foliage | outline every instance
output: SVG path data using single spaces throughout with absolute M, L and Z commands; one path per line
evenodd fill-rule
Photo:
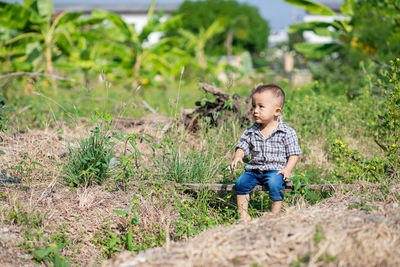
M 338 164 L 345 173 L 347 177 L 347 181 L 350 182 L 356 179 L 363 179 L 381 181 L 387 177 L 396 178 L 400 177 L 399 169 L 400 163 L 400 131 L 400 82 L 399 78 L 400 70 L 400 58 L 390 61 L 391 67 L 382 69 L 382 79 L 376 79 L 377 86 L 384 89 L 384 98 L 383 102 L 378 104 L 379 109 L 375 114 L 375 120 L 364 122 L 370 129 L 369 134 L 371 134 L 377 148 L 381 149 L 382 156 L 367 157 L 363 155 L 356 149 L 350 148 L 340 140 L 335 140 L 332 145 L 332 151 L 335 155 Z
M 336 16 L 337 18 L 332 22 L 319 22 L 321 21 L 306 22 L 290 26 L 289 33 L 293 34 L 306 31 L 311 31 L 318 35 L 332 37 L 334 42 L 326 43 L 306 43 L 304 42 L 295 44 L 294 47 L 296 51 L 310 58 L 322 58 L 335 52 L 339 52 L 343 49 L 343 45 L 337 40 L 346 40 L 351 30 L 348 19 L 341 19 L 334 11 L 323 5 L 318 3 L 306 0 L 284 0 L 289 3 L 304 8 L 311 13 L 328 16 Z M 345 15 L 349 15 L 353 14 L 354 4 L 354 0 L 345 0 L 340 8 Z
M 206 48 L 208 53 L 216 54 L 222 54 L 226 51 L 225 44 L 232 37 L 232 45 L 235 50 L 239 51 L 244 49 L 254 53 L 258 53 L 265 50 L 267 46 L 267 42 L 269 31 L 268 23 L 261 17 L 257 9 L 248 5 L 239 3 L 232 0 L 209 0 L 205 1 L 186 1 L 180 5 L 179 9 L 176 13 L 183 17 L 181 25 L 182 29 L 192 32 L 194 34 L 199 34 L 205 28 L 209 28 L 217 19 L 224 20 L 227 29 L 222 33 L 214 37 L 209 43 Z M 171 29 L 166 35 L 172 36 L 178 33 Z
M 224 159 L 218 157 L 220 150 L 226 143 L 220 141 L 228 139 L 228 133 L 223 131 L 222 129 L 218 129 L 221 133 L 218 139 L 210 133 L 207 133 L 207 145 L 197 150 L 188 149 L 187 146 L 183 145 L 174 138 L 168 137 L 163 139 L 156 147 L 160 153 L 155 159 L 155 165 L 158 170 L 157 176 L 168 181 L 172 181 L 180 183 L 207 183 L 215 179 L 218 173 L 227 167 L 224 162 Z M 206 125 L 203 129 L 207 129 Z
M 24 48 L 17 53 L 11 54 L 12 63 L 15 69 L 23 69 L 29 71 L 33 69 L 37 70 L 39 65 L 44 61 L 45 67 L 47 73 L 53 73 L 53 58 L 56 48 L 62 49 L 61 46 L 72 46 L 71 42 L 70 34 L 67 28 L 67 24 L 77 19 L 81 13 L 73 13 L 65 12 L 53 18 L 52 0 L 32 0 L 30 1 L 24 1 L 22 5 L 18 3 L 10 3 L 0 2 L 0 26 L 8 30 L 2 32 L 12 38 L 5 41 L 6 47 L 10 47 L 15 46 Z M 10 55 L 6 53 L 6 57 Z
M 0 95 L 0 132 L 4 132 L 7 130 L 10 123 L 8 119 L 7 112 L 12 112 L 13 110 L 14 109 L 5 106 L 6 100 L 4 96 Z
M 117 231 L 112 231 L 106 226 L 99 232 L 96 233 L 94 243 L 103 246 L 103 255 L 108 258 L 121 251 L 124 249 L 131 251 L 137 251 L 146 249 L 150 247 L 161 246 L 165 237 L 163 231 L 154 225 L 153 226 L 153 233 L 145 231 L 139 228 L 139 216 L 138 209 L 141 207 L 136 195 L 133 195 L 132 203 L 124 210 L 113 209 L 114 213 L 120 217 L 120 221 Z
M 59 250 L 65 247 L 61 244 L 56 244 L 54 243 L 44 248 L 40 248 L 36 250 L 32 253 L 32 255 L 35 261 L 40 262 L 49 262 L 53 263 L 54 266 L 65 267 L 70 265 L 67 263 L 71 263 L 72 262 L 68 258 L 64 257 L 59 254 Z
M 81 141 L 78 148 L 69 147 L 69 152 L 67 161 L 64 165 L 62 177 L 70 186 L 89 186 L 95 184 L 101 184 L 109 178 L 109 174 L 108 172 L 110 159 L 112 158 L 111 149 L 114 145 L 109 134 L 112 117 L 108 114 L 104 114 L 97 112 L 96 116 L 91 121 L 95 126 L 88 139 Z
M 6 100 L 4 97 L 5 96 L 0 95 L 0 132 L 1 132 L 5 133 L 9 127 L 10 121 L 9 123 L 7 111 L 8 112 L 12 112 L 13 110 L 14 109 L 5 106 Z M 4 154 L 5 152 L 1 150 L 0 151 L 0 155 Z M 1 136 L 0 139 L 1 141 Z
M 32 171 L 36 169 L 36 166 L 42 166 L 42 164 L 41 164 L 30 157 L 25 153 L 23 154 L 24 158 L 20 160 L 18 164 L 14 167 L 14 170 L 18 172 L 21 176 L 25 176 L 32 172 Z
M 121 163 L 121 170 L 117 176 L 115 176 L 114 181 L 117 182 L 121 181 L 125 188 L 129 183 L 132 178 L 138 178 L 142 173 L 141 167 L 147 171 L 147 167 L 142 163 L 142 154 L 137 146 L 138 141 L 140 143 L 145 142 L 150 144 L 153 137 L 149 135 L 146 137 L 140 135 L 136 133 L 131 134 L 119 136 L 114 137 L 119 140 L 124 142 L 124 147 L 123 152 L 120 157 Z M 153 151 L 154 156 L 154 147 L 150 146 Z M 132 151 L 128 156 L 127 151 Z M 131 146 L 128 149 L 128 143 Z
M 28 227 L 38 228 L 38 227 L 42 226 L 43 219 L 43 215 L 42 215 L 38 212 L 34 211 L 30 212 L 26 210 L 23 206 L 18 203 L 16 203 L 16 204 L 12 206 L 8 214 L 8 223 L 18 225 L 22 225 Z
M 351 15 L 352 32 L 351 32 L 350 41 L 347 41 L 353 49 L 361 50 L 364 54 L 381 61 L 386 62 L 400 54 L 400 11 L 400 3 L 394 0 L 386 1 L 361 0 L 355 2 L 354 10 L 358 10 Z

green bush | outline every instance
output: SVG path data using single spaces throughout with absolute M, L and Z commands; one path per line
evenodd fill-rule
M 381 70 L 381 77 L 374 77 L 376 81 L 375 86 L 384 90 L 384 95 L 382 100 L 375 96 L 369 95 L 370 100 L 375 99 L 376 103 L 370 105 L 375 109 L 371 112 L 375 119 L 364 121 L 364 125 L 367 130 L 367 134 L 371 135 L 371 139 L 374 144 L 369 144 L 378 148 L 373 155 L 364 155 L 357 149 L 349 147 L 344 141 L 337 139 L 332 143 L 331 148 L 337 167 L 341 173 L 347 176 L 347 183 L 359 179 L 371 181 L 381 181 L 387 177 L 394 178 L 399 178 L 400 174 L 398 170 L 400 165 L 400 81 L 399 77 L 400 73 L 400 59 L 396 57 L 396 60 L 391 60 L 389 68 L 385 67 Z
M 110 128 L 111 118 L 109 114 L 102 114 L 97 111 L 97 116 L 91 121 L 97 126 L 91 132 L 89 138 L 82 140 L 78 148 L 69 148 L 69 152 L 68 157 L 63 169 L 62 178 L 71 186 L 89 186 L 95 184 L 101 184 L 110 177 L 109 172 L 108 173 L 110 159 L 114 156 L 111 152 L 111 148 L 115 145 L 111 140 L 111 136 L 107 135 Z

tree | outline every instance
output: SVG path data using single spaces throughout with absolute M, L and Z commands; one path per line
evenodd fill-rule
M 380 1 L 366 0 L 360 0 L 355 3 L 355 10 L 358 10 L 352 16 L 351 22 L 352 28 L 350 43 L 351 48 L 360 50 L 365 54 L 378 60 L 387 61 L 398 56 L 400 53 L 400 2 L 395 0 Z
M 186 0 L 179 8 L 175 15 L 182 15 L 181 28 L 194 34 L 198 34 L 207 29 L 218 19 L 221 22 L 226 25 L 226 30 L 214 36 L 208 43 L 206 50 L 207 53 L 220 54 L 231 53 L 232 49 L 238 51 L 243 50 L 247 50 L 251 53 L 259 53 L 267 48 L 268 35 L 270 30 L 268 24 L 260 15 L 257 8 L 245 4 L 241 4 L 233 0 L 220 0 L 190 1 Z M 174 36 L 179 35 L 179 31 L 175 28 L 166 33 L 167 36 Z
M 17 45 L 22 44 L 28 53 L 26 56 L 32 62 L 38 59 L 43 55 L 45 60 L 46 72 L 51 74 L 53 72 L 52 59 L 52 50 L 59 40 L 63 39 L 63 41 L 68 40 L 69 33 L 62 27 L 77 18 L 82 14 L 65 12 L 53 17 L 52 0 L 25 0 L 23 5 L 0 2 L 0 26 L 6 28 L 14 30 L 15 37 L 7 41 L 7 45 L 15 44 Z
M 54 16 L 51 0 L 25 0 L 22 5 L 18 3 L 13 4 L 11 3 L 0 2 L 0 27 L 7 30 L 2 31 L 11 39 L 5 40 L 5 46 L 10 47 L 15 46 L 18 52 L 11 55 L 16 61 L 21 60 L 29 64 L 25 67 L 36 69 L 43 60 L 45 63 L 45 71 L 49 74 L 53 74 L 53 59 L 54 51 L 60 42 L 69 43 L 68 45 L 72 46 L 69 39 L 70 34 L 64 26 L 80 17 L 81 13 L 75 13 L 65 12 Z M 56 88 L 53 79 L 53 87 Z M 1 39 L 5 39 L 4 35 Z
M 305 32 L 303 31 L 311 31 L 318 35 L 332 37 L 333 41 L 329 43 L 309 43 L 301 42 L 294 45 L 294 49 L 301 54 L 309 58 L 322 58 L 335 52 L 340 52 L 343 47 L 342 41 L 348 39 L 351 31 L 351 27 L 349 23 L 349 19 L 341 19 L 339 17 L 332 22 L 323 22 L 317 21 L 301 23 L 293 25 L 289 28 L 289 33 L 292 35 Z M 336 12 L 321 4 L 307 0 L 283 0 L 289 3 L 306 9 L 308 12 L 319 15 L 332 16 L 339 16 Z M 344 0 L 341 10 L 344 15 L 350 16 L 353 14 L 354 6 L 354 0 Z
M 151 33 L 160 31 L 175 18 L 161 23 L 161 14 L 154 14 L 155 1 L 153 0 L 147 15 L 147 23 L 140 33 L 137 32 L 133 25 L 127 23 L 117 14 L 106 11 L 94 11 L 92 14 L 93 17 L 103 18 L 109 25 L 103 28 L 103 41 L 107 46 L 109 48 L 104 50 L 105 57 L 127 70 L 133 79 L 133 87 L 135 88 L 139 86 L 140 82 L 140 76 L 143 69 L 143 65 L 147 65 L 151 64 L 160 68 L 167 68 L 171 67 L 171 63 L 163 60 L 164 55 L 160 55 L 155 51 L 159 51 L 162 46 L 170 40 L 164 39 L 153 45 L 147 47 L 145 44 L 148 38 Z M 157 72 L 157 69 L 153 69 L 152 72 Z

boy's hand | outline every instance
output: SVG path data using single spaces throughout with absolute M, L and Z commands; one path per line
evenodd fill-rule
M 238 163 L 243 163 L 243 158 L 245 155 L 244 151 L 242 150 L 244 149 L 238 148 L 235 153 L 233 159 L 232 163 L 230 165 L 230 170 L 232 171 L 236 168 Z
M 285 182 L 289 182 L 290 181 L 289 178 L 291 175 L 291 171 L 287 169 L 285 169 L 285 168 L 277 172 L 277 174 L 281 174 L 283 175 L 283 179 Z
M 241 157 L 235 157 L 230 165 L 230 169 L 232 172 L 235 168 L 236 169 L 238 163 L 243 163 L 243 161 Z

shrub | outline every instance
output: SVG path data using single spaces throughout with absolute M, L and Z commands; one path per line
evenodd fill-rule
M 115 155 L 111 155 L 111 149 L 115 144 L 110 140 L 111 136 L 107 135 L 110 128 L 111 118 L 110 114 L 102 114 L 97 112 L 97 116 L 92 121 L 96 126 L 91 132 L 89 138 L 80 142 L 80 146 L 77 148 L 73 148 L 69 147 L 69 152 L 67 161 L 64 166 L 62 178 L 71 186 L 89 186 L 93 184 L 101 184 L 110 177 L 108 172 L 110 159 Z
M 334 154 L 338 168 L 342 172 L 344 171 L 348 176 L 347 180 L 360 179 L 380 181 L 385 178 L 399 178 L 400 174 L 398 170 L 400 163 L 400 82 L 399 76 L 400 74 L 400 58 L 390 61 L 391 67 L 383 69 L 381 77 L 376 77 L 376 87 L 384 89 L 384 96 L 382 103 L 378 103 L 375 107 L 377 111 L 374 112 L 375 118 L 373 121 L 364 121 L 377 146 L 382 149 L 380 154 L 367 157 L 363 155 L 356 149 L 351 148 L 346 144 L 340 140 L 336 139 L 332 144 L 331 152 Z

